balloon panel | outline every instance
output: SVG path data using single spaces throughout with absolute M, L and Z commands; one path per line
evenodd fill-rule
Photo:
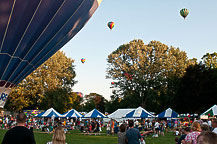
M 17 84 L 43 63 L 63 46 L 78 33 L 93 14 L 99 5 L 98 4 L 97 0 L 60 0 L 56 1 L 52 0 L 25 0 L 25 4 L 22 0 L 0 0 L 1 9 L 0 10 L 0 79 L 0 83 L 6 82 L 3 86 L 0 86 L 4 88 L 1 92 L 2 92 L 9 88 L 5 87 L 7 83 L 11 85 L 9 89 L 12 85 Z M 2 106 L 0 103 L 0 107 Z

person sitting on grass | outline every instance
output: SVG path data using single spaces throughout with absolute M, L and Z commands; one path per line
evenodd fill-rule
M 186 135 L 190 133 L 190 129 L 191 128 L 188 127 L 184 128 L 184 131 L 180 138 L 177 138 L 177 142 L 176 140 L 177 144 L 181 144 L 185 142 L 182 141 L 185 139 Z

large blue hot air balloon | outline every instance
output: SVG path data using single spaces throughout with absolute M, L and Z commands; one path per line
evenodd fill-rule
M 85 24 L 93 14 L 98 7 L 101 0 L 0 0 L 0 107 L 4 106 L 6 99 L 12 88 L 20 82 L 33 71 L 43 63 L 56 52 L 62 47 L 82 29 Z

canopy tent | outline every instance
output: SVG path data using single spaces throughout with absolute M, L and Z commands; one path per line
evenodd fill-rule
M 108 118 L 117 119 L 121 119 L 128 113 L 133 110 L 136 110 L 134 109 L 119 109 L 117 110 L 109 115 L 108 114 Z
M 95 109 L 93 109 L 93 110 L 83 116 L 82 118 L 108 118 L 106 116 L 97 110 Z
M 169 108 L 156 116 L 159 118 L 177 118 L 178 117 L 178 113 L 177 113 L 173 110 L 170 108 Z
M 215 105 L 213 106 L 199 116 L 205 116 L 203 115 L 208 116 L 213 116 L 217 115 L 217 105 Z
M 138 108 L 127 113 L 124 117 L 125 118 L 142 118 L 155 117 L 153 114 L 152 116 L 152 114 L 141 107 L 138 107 Z
M 57 112 L 57 111 L 52 108 L 51 108 L 47 110 L 46 111 L 41 113 L 36 116 L 37 117 L 44 117 L 49 118 L 54 117 L 54 118 L 58 117 L 62 117 L 62 115 Z
M 83 116 L 81 114 L 74 109 L 72 109 L 62 115 L 61 117 L 65 117 L 74 118 L 80 118 Z

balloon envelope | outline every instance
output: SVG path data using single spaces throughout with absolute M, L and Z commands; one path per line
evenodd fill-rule
M 185 8 L 184 8 L 180 10 L 180 15 L 185 19 L 189 13 L 189 10 Z
M 100 0 L 24 0 L 4 0 L 0 0 L 0 72 L 0 107 L 3 107 L 12 87 L 16 85 L 37 68 L 62 47 L 71 39 L 82 29 L 85 24 L 93 14 L 99 5 Z
M 85 63 L 86 59 L 82 58 L 81 61 L 83 63 Z
M 110 22 L 107 24 L 110 29 L 113 29 L 114 25 L 114 22 Z

